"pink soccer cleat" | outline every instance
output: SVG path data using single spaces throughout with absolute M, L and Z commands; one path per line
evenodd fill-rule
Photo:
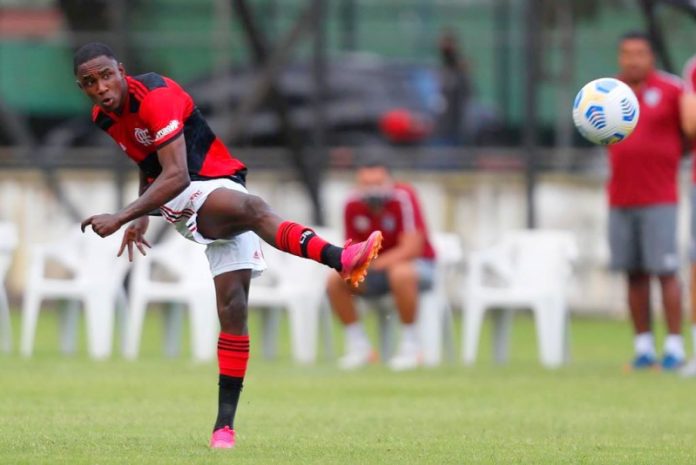
M 214 431 L 211 438 L 210 443 L 210 448 L 233 448 L 235 444 L 235 430 L 229 428 L 229 425 Z
M 383 237 L 381 231 L 373 231 L 366 241 L 352 244 L 350 240 L 346 242 L 341 257 L 342 269 L 340 273 L 341 277 L 356 288 L 365 278 L 369 266 L 372 260 L 376 258 L 381 247 Z

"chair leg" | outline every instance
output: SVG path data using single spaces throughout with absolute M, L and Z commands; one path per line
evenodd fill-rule
M 319 310 L 319 321 L 320 333 L 323 345 L 323 349 L 324 357 L 328 360 L 333 360 L 335 357 L 335 352 L 333 338 L 333 324 L 331 308 L 325 298 L 323 298 Z
M 470 365 L 475 363 L 477 356 L 480 334 L 482 327 L 483 319 L 485 311 L 485 307 L 477 302 L 470 301 L 466 306 L 465 313 L 463 319 L 463 344 L 463 359 L 465 364 Z
M 41 297 L 30 288 L 25 293 L 22 314 L 22 329 L 20 349 L 22 356 L 28 357 L 32 355 L 33 349 L 37 322 L 39 314 L 41 302 Z
M 10 353 L 12 348 L 12 332 L 10 314 L 6 291 L 0 282 L 0 350 L 5 353 Z
M 385 361 L 389 361 L 393 355 L 394 345 L 395 328 L 394 319 L 390 309 L 376 302 L 375 302 L 378 318 L 380 353 L 381 360 Z
M 77 349 L 80 303 L 78 300 L 61 301 L 60 312 L 60 349 L 63 354 L 72 355 L 76 353 Z
M 418 323 L 420 335 L 420 341 L 423 358 L 423 362 L 425 366 L 435 366 L 441 363 L 442 355 L 442 340 L 443 308 L 445 304 L 432 290 L 421 294 L 419 299 L 418 316 Z
M 298 299 L 288 303 L 288 313 L 290 320 L 291 335 L 292 347 L 295 360 L 300 363 L 315 363 L 316 357 L 318 314 L 316 306 L 304 301 L 304 299 Z
M 511 311 L 504 309 L 496 309 L 492 312 L 493 318 L 493 344 L 494 360 L 500 364 L 506 363 L 508 359 L 510 334 L 511 334 L 512 320 L 513 315 Z
M 87 297 L 85 304 L 85 317 L 87 325 L 88 352 L 93 359 L 105 359 L 111 355 L 113 338 L 114 320 L 115 313 L 114 302 L 114 296 L 110 295 L 106 292 L 100 292 L 96 289 L 91 297 Z
M 260 308 L 262 325 L 262 354 L 265 359 L 275 359 L 277 356 L 278 339 L 280 320 L 280 309 L 273 307 Z
M 133 289 L 128 307 L 128 315 L 126 318 L 126 328 L 124 336 L 125 342 L 123 348 L 123 354 L 125 358 L 132 360 L 138 357 L 142 334 L 142 330 L 145 314 L 147 307 L 147 303 L 143 296 L 138 289 Z
M 543 365 L 549 368 L 557 368 L 563 364 L 565 352 L 565 346 L 566 320 L 565 311 L 556 299 L 545 299 L 538 302 L 535 306 L 535 315 L 540 359 Z
M 193 359 L 200 362 L 213 361 L 216 357 L 217 341 L 219 330 L 219 324 L 214 291 L 207 292 L 199 292 L 195 300 L 189 303 L 191 327 L 191 344 Z
M 181 352 L 181 344 L 183 324 L 184 314 L 185 309 L 183 304 L 179 303 L 171 303 L 166 306 L 164 313 L 164 336 L 163 349 L 166 357 L 174 358 L 179 356 Z M 191 341 L 193 346 L 195 341 Z
M 451 363 L 455 360 L 454 322 L 453 311 L 449 303 L 447 303 L 444 309 L 442 320 L 442 337 L 446 360 Z

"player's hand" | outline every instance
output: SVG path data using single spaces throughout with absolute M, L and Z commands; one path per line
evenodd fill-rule
M 127 247 L 128 253 L 128 259 L 131 263 L 134 257 L 133 252 L 133 244 L 143 256 L 147 255 L 145 247 L 151 248 L 151 246 L 145 238 L 144 235 L 147 229 L 149 221 L 148 217 L 142 217 L 132 222 L 125 230 L 120 248 L 117 255 L 119 258 Z
M 122 225 L 122 223 L 116 214 L 101 214 L 99 215 L 95 215 L 88 218 L 81 223 L 81 228 L 82 232 L 85 232 L 86 227 L 91 225 L 93 231 L 101 237 L 106 237 L 117 231 Z

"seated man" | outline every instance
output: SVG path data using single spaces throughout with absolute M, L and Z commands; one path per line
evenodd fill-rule
M 395 182 L 384 163 L 373 161 L 360 167 L 357 172 L 357 191 L 349 198 L 344 211 L 346 238 L 355 242 L 364 240 L 373 229 L 380 229 L 384 236 L 382 253 L 372 264 L 366 278 L 358 288 L 353 288 L 334 276 L 330 277 L 327 290 L 332 307 L 346 329 L 346 353 L 339 363 L 340 367 L 346 369 L 357 368 L 377 359 L 355 309 L 353 294 L 376 298 L 391 292 L 402 323 L 401 340 L 396 354 L 389 362 L 390 369 L 399 370 L 415 369 L 421 361 L 418 333 L 415 323 L 419 291 L 431 288 L 434 274 L 434 250 L 428 240 L 428 235 L 418 199 L 412 186 Z

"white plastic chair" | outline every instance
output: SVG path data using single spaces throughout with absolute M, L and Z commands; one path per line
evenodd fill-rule
M 214 285 L 204 246 L 191 241 L 177 235 L 172 235 L 163 242 L 148 250 L 147 256 L 138 256 L 135 260 L 131 277 L 130 300 L 124 348 L 124 356 L 129 359 L 136 359 L 139 353 L 143 323 L 148 304 L 155 302 L 173 304 L 165 316 L 165 344 L 169 356 L 175 354 L 180 346 L 180 306 L 186 306 L 190 317 L 192 354 L 195 361 L 212 361 L 216 356 L 216 346 L 219 328 L 215 291 Z M 157 278 L 155 269 L 166 272 L 171 279 L 166 281 Z
M 463 334 L 463 357 L 466 364 L 473 364 L 476 360 L 479 339 L 485 312 L 494 308 L 494 353 L 496 361 L 503 362 L 507 357 L 509 336 L 513 310 L 531 309 L 535 318 L 540 358 L 543 365 L 552 368 L 562 365 L 568 358 L 568 334 L 569 316 L 566 301 L 567 284 L 572 272 L 571 266 L 578 254 L 576 242 L 571 234 L 563 231 L 541 230 L 513 232 L 506 234 L 500 244 L 489 249 L 471 253 L 469 271 L 464 292 L 465 311 Z
M 87 328 L 88 352 L 92 358 L 101 359 L 111 356 L 115 315 L 118 305 L 125 305 L 125 297 L 122 284 L 129 265 L 128 261 L 116 256 L 122 236 L 118 233 L 103 239 L 90 230 L 82 233 L 78 225 L 74 225 L 62 240 L 53 243 L 36 245 L 32 249 L 23 304 L 21 354 L 29 357 L 33 351 L 36 327 L 42 301 L 48 299 L 68 301 L 72 304 L 63 312 L 61 326 L 61 346 L 64 352 L 72 352 L 75 347 L 76 333 L 75 329 L 77 304 L 83 303 Z M 51 261 L 56 262 L 71 273 L 71 277 L 62 279 L 45 277 L 46 265 Z
M 289 318 L 291 341 L 291 348 L 294 360 L 299 363 L 313 363 L 316 359 L 322 300 L 325 294 L 326 275 L 331 271 L 326 267 L 309 260 L 290 255 L 264 244 L 264 257 L 268 265 L 264 278 L 251 284 L 249 295 L 249 308 L 264 310 L 264 351 L 266 356 L 272 356 L 275 351 L 275 331 L 279 309 L 286 309 Z M 315 227 L 316 233 L 331 241 L 336 232 Z
M 446 288 L 447 277 L 459 266 L 463 257 L 461 242 L 457 234 L 437 232 L 431 234 L 431 241 L 436 254 L 435 271 L 432 289 L 420 292 L 417 314 L 417 322 L 424 366 L 436 366 L 442 362 L 443 346 L 447 354 L 448 358 L 452 358 L 454 353 L 453 322 L 452 306 Z M 396 319 L 391 316 L 394 310 L 394 303 L 391 295 L 386 295 L 377 299 L 363 298 L 361 300 L 373 305 L 377 311 L 380 337 L 380 352 L 382 359 L 386 360 L 390 358 L 393 347 L 395 327 L 393 323 Z
M 10 353 L 12 346 L 12 332 L 7 294 L 4 282 L 6 275 L 12 262 L 12 257 L 18 241 L 17 228 L 13 223 L 3 222 L 0 225 L 0 350 L 6 353 Z

